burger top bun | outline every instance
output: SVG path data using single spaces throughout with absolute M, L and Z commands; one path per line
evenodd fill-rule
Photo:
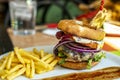
M 67 33 L 69 33 L 76 36 L 90 39 L 95 40 L 103 40 L 103 39 L 105 36 L 105 32 L 101 29 L 95 29 L 87 27 L 83 27 L 85 26 L 79 24 L 78 21 L 74 20 L 62 20 L 58 23 L 58 27 L 57 28 Z

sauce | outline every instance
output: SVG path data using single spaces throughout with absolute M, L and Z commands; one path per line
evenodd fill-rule
M 108 67 L 106 68 L 105 68 L 93 71 L 89 72 L 74 73 L 67 74 L 53 77 L 42 79 L 43 80 L 110 80 L 118 78 L 120 78 L 120 67 Z

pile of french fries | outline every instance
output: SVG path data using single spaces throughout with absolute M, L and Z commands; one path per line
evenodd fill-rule
M 38 50 L 35 48 L 34 47 L 32 51 L 27 51 L 23 49 L 21 49 L 17 47 L 16 48 L 15 46 L 14 51 L 9 52 L 9 54 L 6 54 L 8 55 L 2 57 L 0 60 L 0 76 L 2 80 L 4 79 L 7 80 L 12 80 L 17 77 L 21 75 L 24 75 L 29 78 L 33 78 L 35 74 L 38 74 L 43 73 L 48 71 L 53 70 L 58 61 L 59 60 L 55 59 L 54 55 L 46 52 L 43 49 L 39 50 Z

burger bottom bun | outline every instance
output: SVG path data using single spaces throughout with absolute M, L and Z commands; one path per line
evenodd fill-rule
M 63 67 L 73 69 L 79 70 L 84 69 L 86 69 L 88 64 L 87 62 L 78 62 L 80 63 L 76 62 L 71 62 L 67 61 L 63 64 L 60 65 Z M 100 62 L 92 62 L 91 67 L 92 67 L 98 64 Z

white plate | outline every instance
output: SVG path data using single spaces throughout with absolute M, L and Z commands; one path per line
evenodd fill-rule
M 50 35 L 55 36 L 55 35 L 59 30 L 56 28 L 52 28 L 54 29 L 46 29 L 42 31 L 42 33 Z
M 41 74 L 37 74 L 34 76 L 35 77 L 31 79 L 39 79 L 39 80 L 43 78 L 55 76 L 64 74 L 76 72 L 80 72 L 91 71 L 103 68 L 113 66 L 120 66 L 120 57 L 115 55 L 108 52 L 106 52 L 106 58 L 101 60 L 101 62 L 97 65 L 91 69 L 89 70 L 74 70 L 68 69 L 58 66 L 56 66 L 54 70 Z M 25 49 L 28 50 L 32 50 L 34 48 L 40 49 L 44 49 L 46 51 L 51 53 L 53 49 L 54 46 L 52 45 L 50 46 L 39 46 L 28 48 Z M 29 79 L 24 76 L 20 76 L 15 79 L 13 80 L 31 80 Z M 2 57 L 1 55 L 0 59 Z

